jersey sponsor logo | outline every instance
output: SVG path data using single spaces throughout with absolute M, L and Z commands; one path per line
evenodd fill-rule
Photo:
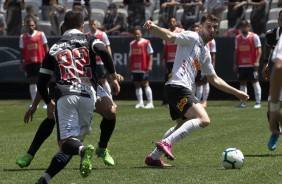
M 184 99 L 183 97 L 177 105 L 177 108 L 182 112 L 183 111 L 183 107 L 188 103 L 188 100 L 185 96 Z

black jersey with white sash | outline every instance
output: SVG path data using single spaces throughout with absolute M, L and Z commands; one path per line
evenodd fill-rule
M 75 29 L 71 29 L 73 30 L 68 30 L 58 42 L 52 46 L 49 52 L 44 59 L 40 71 L 41 74 L 54 75 L 55 80 L 56 84 L 55 93 L 55 98 L 57 99 L 65 95 L 77 95 L 81 96 L 90 97 L 92 92 L 91 88 L 96 90 L 97 86 L 96 67 L 96 54 L 94 51 L 93 46 L 98 43 L 102 43 L 99 39 L 94 36 L 89 35 L 85 35 L 81 32 Z

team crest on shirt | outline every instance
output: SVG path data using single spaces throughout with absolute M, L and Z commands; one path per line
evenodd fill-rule
M 182 113 L 183 109 L 184 106 L 186 106 L 184 105 L 188 103 L 188 100 L 185 96 L 184 99 L 183 97 L 177 105 L 177 107 Z
M 193 65 L 196 71 L 198 71 L 200 68 L 200 66 L 198 58 L 195 58 L 193 62 Z

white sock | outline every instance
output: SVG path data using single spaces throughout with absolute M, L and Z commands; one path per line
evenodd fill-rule
M 107 80 L 106 80 L 104 84 L 102 85 L 103 89 L 107 92 L 111 99 L 112 99 L 111 88 Z
M 37 85 L 35 84 L 30 84 L 29 86 L 30 94 L 32 101 L 33 102 L 35 98 L 37 90 Z
M 141 86 L 140 88 L 136 88 L 135 91 L 138 102 L 139 103 L 143 104 L 143 92 Z
M 153 160 L 160 160 L 160 159 L 162 155 L 164 153 L 156 148 L 154 150 L 150 155 L 151 156 Z M 163 139 L 164 139 L 166 138 L 174 132 L 174 127 L 171 127 L 164 135 Z
M 261 103 L 261 87 L 259 83 L 260 82 L 256 82 L 252 84 L 254 85 L 253 86 L 255 95 L 256 103 Z
M 45 179 L 47 183 L 49 183 L 51 179 L 50 175 L 48 173 L 44 173 L 43 176 Z
M 200 119 L 196 118 L 197 119 L 192 119 L 187 121 L 180 127 L 171 134 L 170 136 L 165 139 L 164 140 L 168 143 L 172 145 L 174 144 L 188 135 L 201 128 L 200 126 L 201 122 Z
M 153 103 L 153 98 L 152 91 L 150 87 L 151 86 L 147 86 L 144 90 L 145 90 L 146 98 L 147 96 L 148 103 Z
M 240 91 L 244 91 L 243 92 L 247 93 L 247 85 L 240 85 Z
M 208 98 L 210 90 L 210 86 L 209 83 L 205 83 L 207 84 L 203 85 L 203 94 L 202 101 L 206 102 Z
M 200 102 L 202 97 L 203 91 L 203 86 L 201 85 L 199 86 L 197 86 L 196 91 L 196 97 L 197 97 Z

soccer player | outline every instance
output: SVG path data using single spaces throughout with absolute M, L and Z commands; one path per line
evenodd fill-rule
M 142 34 L 141 27 L 136 27 L 134 31 L 134 35 L 135 39 L 134 40 L 130 42 L 129 60 L 129 64 L 128 66 L 130 71 L 132 75 L 132 79 L 135 87 L 135 91 L 138 102 L 135 107 L 136 108 L 143 108 L 150 109 L 154 108 L 153 101 L 153 96 L 151 88 L 149 85 L 149 72 L 152 71 L 152 67 L 153 51 L 150 41 L 150 40 L 142 38 Z M 148 102 L 145 107 L 144 105 L 143 98 L 143 94 L 142 87 L 144 88 Z
M 270 80 L 270 72 L 273 64 L 271 59 L 273 51 L 274 50 L 277 43 L 281 34 L 282 26 L 282 11 L 280 11 L 278 17 L 278 22 L 279 26 L 271 30 L 268 30 L 265 37 L 266 39 L 266 55 L 264 61 L 264 65 L 262 71 L 262 75 L 265 80 Z M 268 148 L 270 151 L 274 151 L 276 149 L 280 134 L 271 134 L 268 144 Z M 269 112 L 271 96 L 269 94 L 268 99 L 268 107 L 267 116 L 269 122 L 269 118 L 270 110 Z M 282 102 L 282 94 L 281 93 L 279 97 L 280 105 Z M 277 130 L 281 131 L 280 130 L 279 127 L 279 122 L 277 125 Z
M 279 40 L 274 49 L 272 59 L 274 63 L 271 74 L 270 83 L 270 94 L 271 98 L 269 107 L 270 113 L 270 129 L 272 133 L 272 135 L 279 135 L 280 131 L 277 127 L 281 126 L 282 120 L 282 115 L 280 111 L 281 107 L 280 98 L 281 98 L 282 76 L 282 37 L 280 36 Z
M 163 153 L 169 160 L 175 160 L 170 147 L 185 137 L 196 131 L 206 127 L 210 124 L 210 118 L 205 110 L 196 98 L 192 90 L 196 74 L 199 69 L 201 69 L 202 73 L 207 76 L 208 81 L 217 88 L 227 93 L 235 95 L 238 98 L 243 101 L 247 100 L 249 97 L 246 93 L 236 89 L 229 85 L 219 77 L 217 76 L 213 67 L 210 54 L 206 44 L 213 39 L 217 32 L 219 19 L 212 15 L 205 15 L 201 18 L 199 33 L 190 31 L 186 31 L 179 33 L 173 33 L 166 29 L 159 27 L 149 20 L 143 26 L 153 34 L 165 40 L 178 44 L 175 60 L 171 75 L 164 88 L 165 97 L 169 105 L 170 114 L 172 119 L 176 121 L 176 125 L 168 130 L 165 134 L 162 140 L 158 141 L 155 149 L 151 154 L 146 157 L 145 162 L 148 166 L 168 167 L 170 165 L 163 162 L 161 159 Z
M 237 35 L 235 39 L 235 48 L 234 55 L 233 68 L 234 72 L 238 73 L 238 77 L 240 84 L 240 90 L 247 93 L 247 83 L 248 81 L 252 82 L 255 96 L 256 104 L 252 107 L 257 108 L 261 108 L 261 87 L 258 80 L 258 75 L 259 63 L 261 55 L 261 44 L 260 39 L 258 35 L 250 31 L 250 23 L 246 20 L 242 20 L 240 23 L 241 34 Z M 245 108 L 246 104 L 242 101 L 239 105 L 235 106 L 235 108 Z
M 88 177 L 92 170 L 91 158 L 94 152 L 94 147 L 90 144 L 85 147 L 82 143 L 89 129 L 92 117 L 94 112 L 96 99 L 96 91 L 98 84 L 96 73 L 96 66 L 95 57 L 97 53 L 102 59 L 106 68 L 110 74 L 114 95 L 118 94 L 120 90 L 114 65 L 110 54 L 103 43 L 97 38 L 90 35 L 84 35 L 83 31 L 84 19 L 81 13 L 73 11 L 68 11 L 65 16 L 63 26 L 64 33 L 62 38 L 55 44 L 51 48 L 49 52 L 45 57 L 40 70 L 39 80 L 37 84 L 39 93 L 44 101 L 47 105 L 47 114 L 48 118 L 53 118 L 53 111 L 56 120 L 57 128 L 57 139 L 60 150 L 53 158 L 47 170 L 37 183 L 47 183 L 51 180 L 51 176 L 59 172 L 65 165 L 60 162 L 65 160 L 68 162 L 73 155 L 78 155 L 81 157 L 80 166 L 80 174 L 84 177 Z M 56 105 L 49 95 L 47 88 L 53 72 L 56 80 L 55 95 Z M 52 173 L 51 175 L 47 173 Z
M 166 70 L 165 77 L 165 81 L 167 81 L 170 73 L 171 73 L 175 57 L 176 50 L 177 46 L 177 44 L 174 44 L 168 41 L 163 41 L 163 46 L 161 60 L 165 62 Z M 175 32 L 177 33 L 182 32 L 185 30 L 182 28 L 178 27 L 177 21 L 175 17 L 170 17 L 168 21 L 168 30 L 170 30 L 171 32 Z M 163 100 L 163 104 L 166 104 L 165 100 Z
M 95 36 L 101 40 L 105 45 L 111 55 L 112 55 L 111 47 L 110 46 L 110 42 L 106 33 L 105 32 L 98 29 L 99 22 L 94 18 L 91 18 L 89 21 L 89 25 L 90 31 L 84 34 L 89 34 Z M 107 75 L 103 62 L 99 56 L 96 57 L 97 71 L 97 75 L 98 79 L 104 90 L 112 97 L 111 94 L 111 89 L 109 84 L 107 80 Z
M 29 18 L 25 20 L 26 33 L 23 33 L 20 37 L 19 41 L 20 53 L 20 69 L 25 72 L 29 85 L 29 89 L 32 102 L 33 102 L 36 94 L 37 88 L 36 84 L 38 79 L 39 71 L 42 62 L 45 55 L 49 50 L 48 44 L 47 43 L 47 39 L 44 33 L 45 32 L 38 31 L 36 30 L 37 24 L 36 26 L 36 22 L 33 18 Z

